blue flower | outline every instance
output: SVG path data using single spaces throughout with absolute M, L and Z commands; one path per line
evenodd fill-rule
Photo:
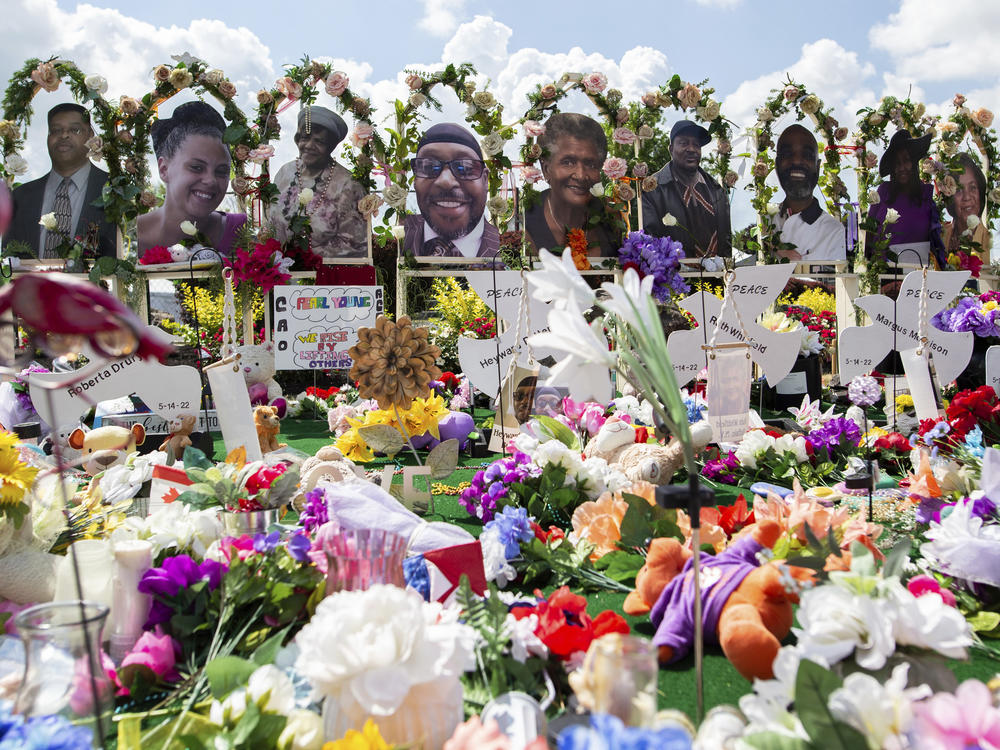
M 262 554 L 266 554 L 271 552 L 276 548 L 280 541 L 280 531 L 274 531 L 268 534 L 261 533 L 255 536 L 253 546 L 255 551 Z
M 309 537 L 304 533 L 300 532 L 291 536 L 287 543 L 287 551 L 293 558 L 300 562 L 305 563 L 310 561 L 309 552 L 311 548 L 311 543 Z
M 614 716 L 602 714 L 592 714 L 590 727 L 574 726 L 560 734 L 558 741 L 558 750 L 690 750 L 692 742 L 687 732 L 679 728 L 669 727 L 657 730 L 624 726 L 623 722 Z
M 507 506 L 484 526 L 484 531 L 490 530 L 496 533 L 500 541 L 504 546 L 505 557 L 509 560 L 517 556 L 520 552 L 520 543 L 530 541 L 534 536 L 526 508 Z
M 969 453 L 978 458 L 983 459 L 985 448 L 983 442 L 983 434 L 979 425 L 977 425 L 966 434 L 965 443 L 965 447 Z
M 92 730 L 86 727 L 75 726 L 63 717 L 55 715 L 32 717 L 22 724 L 11 727 L 0 741 L 0 750 L 90 750 L 93 736 Z

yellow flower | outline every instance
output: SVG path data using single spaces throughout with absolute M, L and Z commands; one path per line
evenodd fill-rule
M 809 308 L 815 313 L 826 312 L 835 312 L 836 308 L 836 300 L 834 295 L 826 292 L 819 288 L 814 288 L 806 291 L 799 295 L 795 302 L 796 305 Z
M 440 395 L 433 393 L 430 397 L 423 399 L 416 399 L 407 414 L 415 415 L 415 420 L 420 426 L 419 435 L 428 430 L 436 439 L 440 439 L 439 426 L 440 419 L 448 415 L 449 410 Z M 406 414 L 403 419 L 407 419 L 407 426 L 409 429 L 409 421 Z
M 24 495 L 34 482 L 38 469 L 29 466 L 20 460 L 17 437 L 10 433 L 0 431 L 0 511 L 6 506 L 14 507 L 22 502 Z
M 992 300 L 984 303 L 983 308 L 984 311 L 992 311 L 998 307 L 998 303 Z
M 352 729 L 348 731 L 342 739 L 323 744 L 323 750 L 392 750 L 382 737 L 376 724 L 369 718 L 366 722 L 361 732 Z
M 335 444 L 337 449 L 347 458 L 352 461 L 362 463 L 370 461 L 374 458 L 374 454 L 361 437 L 356 426 L 346 432 L 337 439 Z
M 877 426 L 872 428 L 864 434 L 859 442 L 858 446 L 873 446 L 876 440 L 881 437 L 885 436 L 890 433 L 886 430 Z
M 903 413 L 913 408 L 914 408 L 914 402 L 912 396 L 908 394 L 901 394 L 896 397 L 895 404 L 895 409 L 896 413 Z
M 365 425 L 384 424 L 392 426 L 397 426 L 395 414 L 392 410 L 373 409 L 367 412 L 364 416 L 363 422 L 361 424 Z M 347 421 L 351 422 L 350 417 Z

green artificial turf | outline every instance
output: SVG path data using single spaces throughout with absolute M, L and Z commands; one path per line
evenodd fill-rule
M 737 705 L 740 697 L 750 692 L 752 687 L 731 665 L 718 646 L 706 645 L 703 662 L 704 710 L 721 704 Z M 661 669 L 659 683 L 659 707 L 682 710 L 693 719 L 696 711 L 694 657 L 693 653 L 677 663 Z M 314 454 L 323 446 L 333 443 L 325 418 L 313 419 L 287 419 L 282 422 L 280 440 L 307 454 Z M 437 494 L 434 499 L 434 513 L 426 516 L 428 521 L 446 521 L 461 526 L 477 536 L 481 530 L 481 523 L 461 506 L 457 495 Z M 959 681 L 971 678 L 987 681 L 1000 672 L 1000 656 L 980 651 L 973 652 L 968 662 L 948 662 Z M 593 616 L 609 609 L 621 614 L 625 595 L 618 592 L 603 591 L 587 594 L 588 612 Z M 476 470 L 493 459 L 472 458 L 462 453 L 459 468 L 442 483 L 455 487 L 462 481 L 470 481 Z M 379 469 L 389 464 L 400 466 L 415 464 L 414 457 L 405 450 L 393 460 L 378 459 L 365 465 L 366 470 Z M 647 617 L 624 616 L 636 634 L 651 637 L 654 631 Z M 720 504 L 731 504 L 743 490 L 724 487 L 717 491 L 716 498 Z M 219 434 L 214 441 L 217 458 L 226 454 Z M 401 483 L 402 477 L 396 476 L 393 483 Z

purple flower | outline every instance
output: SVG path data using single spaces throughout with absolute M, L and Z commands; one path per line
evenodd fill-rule
M 994 300 L 986 294 L 979 297 L 963 297 L 955 307 L 941 311 L 932 318 L 933 325 L 939 329 L 947 331 L 960 332 L 972 331 L 977 337 L 1000 337 L 1000 308 L 991 310 L 983 310 L 983 303 Z
M 305 504 L 299 519 L 299 524 L 305 528 L 306 532 L 311 534 L 315 529 L 329 521 L 329 514 L 325 491 L 322 487 L 318 487 L 305 494 Z
M 287 550 L 290 555 L 299 562 L 306 563 L 310 562 L 309 552 L 311 548 L 311 542 L 307 534 L 299 532 L 291 536 L 287 542 Z
M 280 531 L 274 531 L 268 534 L 260 533 L 254 537 L 253 547 L 256 552 L 262 554 L 266 554 L 272 552 L 277 546 L 280 541 Z
M 680 262 L 685 256 L 682 244 L 668 237 L 653 237 L 643 232 L 630 232 L 619 252 L 619 259 L 623 268 L 634 267 L 641 277 L 654 276 L 653 295 L 659 302 L 668 301 L 671 292 L 686 293 L 691 289 L 679 274 Z
M 83 726 L 75 726 L 62 716 L 55 715 L 33 717 L 11 727 L 0 741 L 0 748 L 13 748 L 59 750 L 88 750 L 92 747 L 93 729 Z
M 843 417 L 836 417 L 827 421 L 824 425 L 811 431 L 808 436 L 809 441 L 816 449 L 825 447 L 832 451 L 842 446 L 845 442 L 852 446 L 857 445 L 861 435 L 860 429 L 854 421 Z
M 720 457 L 720 459 L 707 461 L 701 473 L 707 479 L 723 483 L 736 485 L 737 481 L 734 471 L 738 466 L 738 460 L 736 459 L 734 451 L 730 451 L 725 457 Z
M 933 521 L 940 523 L 941 517 L 941 510 L 945 507 L 953 507 L 940 498 L 927 498 L 921 497 L 918 507 L 915 513 L 915 519 L 918 523 L 927 524 Z
M 169 621 L 174 610 L 161 599 L 176 597 L 182 588 L 186 588 L 201 580 L 206 579 L 210 590 L 217 589 L 226 570 L 225 566 L 213 560 L 206 560 L 199 565 L 189 556 L 184 554 L 166 558 L 162 567 L 149 569 L 143 576 L 137 587 L 139 592 L 153 595 L 153 604 L 145 628 L 150 629 L 156 625 Z

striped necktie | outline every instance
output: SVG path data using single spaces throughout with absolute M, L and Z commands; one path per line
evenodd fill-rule
M 46 236 L 45 257 L 52 258 L 57 256 L 55 249 L 71 234 L 72 209 L 69 196 L 69 187 L 72 180 L 68 177 L 64 177 L 56 191 L 53 206 L 53 211 L 57 224 L 57 229 L 53 231 L 48 231 Z
M 452 241 L 440 237 L 436 237 L 424 242 L 422 256 L 447 257 L 461 257 L 461 253 L 457 248 Z

